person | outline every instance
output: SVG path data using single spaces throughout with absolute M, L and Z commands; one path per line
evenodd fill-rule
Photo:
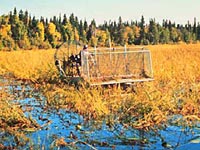
M 80 52 L 80 56 L 88 55 L 89 54 L 88 49 L 88 45 L 84 45 L 82 50 Z
M 82 65 L 86 63 L 87 63 L 87 58 L 88 58 L 87 56 L 89 53 L 87 49 L 89 47 L 86 45 L 84 45 L 82 50 L 77 54 L 76 55 L 72 54 L 69 58 L 68 60 L 68 64 L 71 64 L 72 69 L 74 67 L 76 67 L 76 71 L 79 76 L 83 76 L 81 75 L 83 68 L 82 70 Z
M 87 74 L 88 76 L 88 68 L 89 70 L 88 65 L 90 65 L 91 63 L 89 62 L 92 62 L 92 66 L 94 63 L 95 65 L 94 60 L 92 55 L 88 50 L 88 45 L 84 45 L 82 50 L 81 50 L 79 54 L 80 62 L 79 64 L 81 68 L 78 70 L 81 70 L 82 73 L 80 74 L 85 75 Z
M 79 54 L 80 64 L 81 66 L 82 64 L 80 63 L 84 62 L 89 61 L 87 60 L 92 61 L 93 64 L 94 62 L 94 60 L 92 55 L 88 50 L 88 45 L 84 45 L 82 50 L 81 50 Z M 83 60 L 82 62 L 82 57 L 84 57 Z
M 83 51 L 87 51 L 88 49 L 88 45 L 84 45 L 83 47 Z

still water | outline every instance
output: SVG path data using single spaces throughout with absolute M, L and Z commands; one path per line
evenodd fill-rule
M 79 115 L 68 110 L 60 109 L 56 109 L 47 107 L 45 99 L 38 91 L 35 91 L 28 85 L 22 87 L 21 85 L 10 85 L 6 87 L 9 91 L 14 93 L 16 98 L 12 101 L 13 105 L 20 105 L 24 111 L 25 116 L 29 117 L 35 120 L 42 128 L 36 131 L 28 131 L 26 135 L 30 138 L 30 142 L 24 147 L 21 149 L 28 149 L 31 147 L 35 149 L 92 149 L 107 150 L 114 149 L 119 150 L 123 149 L 146 150 L 156 149 L 171 150 L 196 150 L 200 149 L 200 126 L 197 125 L 195 128 L 191 128 L 187 127 L 170 125 L 164 129 L 155 132 L 151 131 L 147 132 L 140 131 L 129 128 L 124 128 L 121 124 L 116 124 L 111 127 L 107 126 L 104 122 L 96 122 L 92 121 L 86 122 L 83 117 Z M 15 145 L 14 140 L 10 136 L 6 142 L 5 140 L 5 145 Z M 65 145 L 56 145 L 57 140 L 64 141 Z M 0 140 L 1 136 L 5 136 L 5 133 L 0 133 Z M 179 115 L 174 117 L 180 117 Z

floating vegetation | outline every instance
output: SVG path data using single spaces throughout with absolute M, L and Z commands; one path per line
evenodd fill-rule
M 180 149 L 189 143 L 194 144 L 199 143 L 199 131 L 200 109 L 199 105 L 200 101 L 200 69 L 198 65 L 200 61 L 199 44 L 179 45 L 148 46 L 152 53 L 154 75 L 155 81 L 147 83 L 142 83 L 123 89 L 119 86 L 98 87 L 86 87 L 82 86 L 78 88 L 64 83 L 59 80 L 53 60 L 53 50 L 39 51 L 24 51 L 0 52 L 0 74 L 5 77 L 9 77 L 9 81 L 1 80 L 1 87 L 0 114 L 2 114 L 0 118 L 0 149 L 7 148 L 13 148 L 23 146 L 30 148 L 42 149 L 42 147 L 75 148 L 102 149 L 106 147 L 116 149 L 139 147 L 139 146 L 146 147 L 163 148 Z M 11 77 L 20 82 L 11 82 Z

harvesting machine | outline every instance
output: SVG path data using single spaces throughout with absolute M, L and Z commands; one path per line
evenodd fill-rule
M 140 47 L 131 47 L 129 48 L 125 46 L 118 48 L 98 48 L 88 49 L 88 53 L 86 54 L 79 53 L 83 47 L 76 44 L 77 45 L 70 45 L 65 43 L 57 47 L 54 57 L 56 66 L 59 72 L 61 78 L 70 83 L 76 83 L 79 81 L 85 81 L 91 85 L 91 86 L 98 85 L 124 84 L 131 84 L 137 82 L 153 81 L 153 77 L 152 62 L 150 50 L 146 48 Z

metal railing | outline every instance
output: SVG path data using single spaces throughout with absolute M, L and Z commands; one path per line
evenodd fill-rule
M 148 49 L 140 48 L 128 48 L 124 47 L 124 49 L 98 49 L 90 50 L 89 53 L 83 54 L 82 53 L 81 60 L 82 64 L 81 71 L 82 76 L 87 80 L 91 82 L 107 82 L 112 80 L 116 81 L 120 80 L 124 82 L 127 82 L 124 80 L 128 79 L 132 81 L 132 82 L 137 81 L 144 81 L 153 79 L 153 74 L 152 63 L 151 54 L 149 50 Z

